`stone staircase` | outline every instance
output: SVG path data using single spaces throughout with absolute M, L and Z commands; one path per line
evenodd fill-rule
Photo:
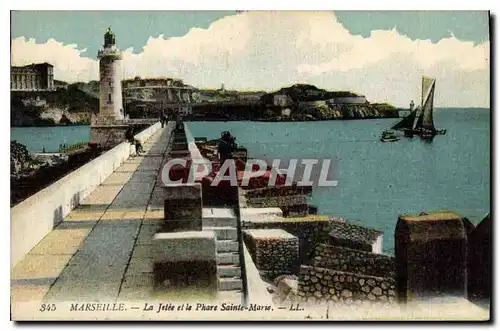
M 239 247 L 237 239 L 237 218 L 232 208 L 203 208 L 203 230 L 213 230 L 216 234 L 216 248 L 217 272 L 219 291 L 219 297 L 225 301 L 233 301 L 240 304 L 243 297 L 243 286 L 239 252 Z

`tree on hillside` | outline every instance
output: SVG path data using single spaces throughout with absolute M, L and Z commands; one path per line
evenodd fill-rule
M 29 168 L 32 162 L 31 157 L 25 145 L 21 144 L 14 140 L 15 141 L 11 141 L 11 145 L 10 149 L 11 149 L 10 159 L 11 169 L 11 173 L 17 173 L 25 170 Z

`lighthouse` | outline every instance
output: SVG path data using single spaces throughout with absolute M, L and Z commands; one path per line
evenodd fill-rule
M 109 27 L 104 36 L 104 43 L 103 48 L 98 51 L 100 82 L 100 90 L 99 111 L 98 122 L 111 124 L 117 120 L 124 120 L 121 84 L 121 76 L 122 56 L 120 51 L 116 46 L 115 34 L 114 34 Z
M 122 55 L 120 51 L 116 46 L 116 40 L 115 35 L 109 27 L 107 31 L 104 35 L 104 46 L 98 51 L 100 87 L 99 100 L 99 113 L 93 114 L 91 122 L 90 146 L 99 146 L 106 149 L 112 147 L 125 140 L 125 133 L 128 126 L 124 118 L 121 81 Z

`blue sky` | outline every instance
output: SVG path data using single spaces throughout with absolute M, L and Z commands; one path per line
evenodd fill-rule
M 12 11 L 12 38 L 21 37 L 34 38 L 39 42 L 46 42 L 50 37 L 67 44 L 77 44 L 82 48 L 87 48 L 86 56 L 95 58 L 100 44 L 95 41 L 109 25 L 119 36 L 117 42 L 122 49 L 133 47 L 136 53 L 140 51 L 150 36 L 156 37 L 161 34 L 167 37 L 179 37 L 184 35 L 193 27 L 206 29 L 213 22 L 226 16 L 235 14 L 235 11 L 141 11 Z M 489 28 L 484 11 L 467 11 L 463 12 L 451 11 L 385 11 L 335 11 L 337 19 L 352 33 L 368 37 L 372 30 L 383 29 L 392 29 L 395 25 L 399 31 L 412 39 L 429 39 L 436 42 L 452 33 L 460 40 L 478 42 L 489 40 Z
M 55 64 L 55 78 L 70 81 L 98 79 L 96 55 L 102 44 L 102 36 L 109 25 L 117 35 L 117 46 L 124 51 L 123 76 L 150 76 L 165 75 L 178 77 L 193 85 L 203 87 L 218 87 L 223 82 L 228 88 L 273 90 L 285 85 L 300 82 L 311 83 L 323 88 L 352 90 L 364 94 L 371 100 L 406 104 L 409 98 L 418 98 L 419 75 L 434 75 L 443 89 L 436 96 L 437 103 L 443 105 L 489 105 L 489 42 L 488 13 L 484 11 L 408 11 L 402 12 L 390 11 L 286 12 L 254 12 L 238 14 L 232 11 L 13 11 L 11 17 L 12 61 L 15 65 L 32 62 L 47 61 Z M 388 89 L 388 84 L 404 88 L 405 92 Z

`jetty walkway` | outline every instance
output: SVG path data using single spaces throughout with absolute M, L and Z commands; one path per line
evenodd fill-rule
M 13 302 L 46 300 L 55 301 L 69 301 L 73 300 L 86 301 L 145 299 L 152 290 L 151 261 L 153 257 L 150 248 L 152 237 L 162 222 L 164 209 L 153 209 L 150 205 L 152 194 L 168 143 L 170 136 L 168 126 L 154 133 L 143 145 L 145 152 L 142 156 L 130 157 L 124 162 L 77 207 L 73 210 L 18 263 L 13 268 L 11 278 L 11 296 Z

